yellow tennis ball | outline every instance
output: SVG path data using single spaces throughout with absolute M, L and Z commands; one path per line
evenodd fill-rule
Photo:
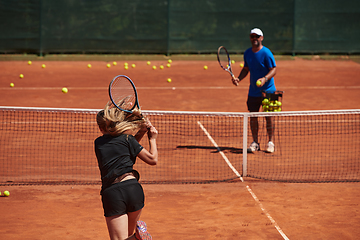
M 155 70 L 156 68 L 156 66 L 151 67 Z
M 240 67 L 244 67 L 244 64 L 242 63 L 240 63 Z
M 42 68 L 45 68 L 47 66 L 44 64 L 42 64 Z
M 125 65 L 124 68 L 126 70 L 128 70 L 128 65 Z
M 147 61 L 147 65 L 150 65 L 152 63 L 149 61 Z
M 64 93 L 68 93 L 68 89 L 65 87 L 63 88 L 62 89 L 63 94 Z
M 93 66 L 90 64 L 88 64 L 87 67 L 90 68 Z
M 114 61 L 113 64 L 115 67 L 117 64 L 117 62 Z
M 22 74 L 20 74 L 19 77 L 22 78 L 25 76 Z
M 112 66 L 109 64 L 106 65 L 108 69 L 109 68 Z
M 206 71 L 208 68 L 208 66 L 205 65 L 204 68 Z
M 32 63 L 32 61 L 28 61 L 28 65 L 31 65 Z
M 137 66 L 134 64 L 131 65 L 133 69 L 134 68 Z
M 262 83 L 259 79 L 256 83 L 256 84 L 258 87 L 261 86 Z
M 162 65 L 161 64 L 159 68 L 161 69 L 164 69 L 164 66 Z
M 128 63 L 126 62 L 125 61 L 124 66 L 128 66 Z
M 166 65 L 169 69 L 171 66 L 171 64 L 169 63 Z
M 10 192 L 8 191 L 4 191 L 4 196 L 8 197 L 9 195 L 10 197 Z
M 172 60 L 170 59 L 169 58 L 168 63 L 172 63 Z
M 14 83 L 10 83 L 10 87 L 14 87 Z
M 231 60 L 231 64 L 235 64 L 235 60 Z
M 172 80 L 171 79 L 171 78 L 168 78 L 167 80 L 170 84 Z

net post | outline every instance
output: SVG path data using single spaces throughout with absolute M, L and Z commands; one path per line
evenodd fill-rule
M 243 126 L 243 165 L 242 163 L 243 171 L 243 177 L 246 177 L 247 175 L 247 148 L 248 124 L 248 113 L 244 113 Z

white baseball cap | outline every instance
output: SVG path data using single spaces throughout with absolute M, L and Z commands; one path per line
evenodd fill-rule
M 256 34 L 260 36 L 263 36 L 263 32 L 258 28 L 255 28 L 251 30 L 250 34 Z

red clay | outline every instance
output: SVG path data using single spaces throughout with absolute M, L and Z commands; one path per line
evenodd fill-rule
M 356 239 L 360 234 L 359 226 L 360 222 L 360 183 L 297 184 L 259 181 L 245 178 L 245 183 L 240 182 L 197 185 L 144 185 L 146 196 L 146 204 L 141 219 L 146 221 L 154 239 L 284 239 L 279 233 L 246 188 L 247 184 L 256 195 L 263 206 L 289 239 Z M 246 112 L 247 78 L 237 87 L 232 85 L 228 74 L 220 69 L 216 61 L 174 61 L 170 68 L 159 70 L 159 64 L 167 64 L 163 61 L 153 61 L 149 67 L 145 61 L 132 61 L 137 67 L 124 70 L 123 61 L 107 69 L 106 62 L 59 62 L 53 61 L 46 62 L 34 61 L 31 66 L 24 61 L 0 62 L 0 88 L 2 92 L 0 106 L 55 107 L 101 109 L 108 100 L 107 87 L 113 76 L 124 74 L 133 79 L 138 89 L 142 108 L 148 110 L 219 111 Z M 0 210 L 2 217 L 0 221 L 0 237 L 6 239 L 109 239 L 103 215 L 99 193 L 100 186 L 70 186 L 0 186 L 0 191 L 9 190 L 12 195 L 0 198 Z M 359 108 L 360 83 L 358 79 L 360 72 L 360 65 L 351 61 L 297 60 L 291 61 L 277 61 L 278 69 L 275 79 L 278 90 L 284 91 L 283 106 L 284 111 L 350 109 Z M 67 87 L 70 91 L 65 95 L 61 91 L 62 87 Z M 233 70 L 237 75 L 240 69 L 237 62 Z M 11 82 L 15 84 L 14 88 L 8 87 Z M 20 79 L 18 74 L 24 74 L 24 78 Z M 92 63 L 92 68 L 87 67 L 87 63 Z M 209 66 L 208 70 L 204 70 L 203 65 Z M 157 66 L 157 70 L 152 69 L 153 64 Z M 172 82 L 168 83 L 166 78 L 171 78 Z M 46 68 L 41 68 L 42 63 L 46 64 Z

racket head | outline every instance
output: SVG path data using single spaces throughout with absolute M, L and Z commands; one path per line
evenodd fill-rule
M 123 111 L 130 113 L 132 113 L 132 110 L 137 106 L 140 110 L 138 102 L 138 97 L 135 85 L 129 77 L 125 75 L 119 75 L 115 77 L 114 77 L 110 83 L 108 88 L 109 92 L 110 99 L 114 106 Z
M 227 71 L 232 75 L 233 75 L 232 73 L 231 64 L 231 60 L 227 50 L 224 46 L 220 46 L 218 49 L 217 55 L 218 61 L 221 67 L 222 68 L 226 71 Z

